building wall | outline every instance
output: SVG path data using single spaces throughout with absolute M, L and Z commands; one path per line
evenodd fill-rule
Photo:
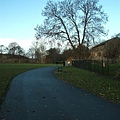
M 104 42 L 99 44 L 91 49 L 90 54 L 90 55 L 89 59 L 92 60 L 103 60 L 107 59 L 107 57 L 103 57 L 105 56 L 103 55 L 108 48 L 109 47 L 111 49 L 115 49 L 116 48 L 115 45 L 119 47 L 120 42 L 120 38 L 116 37 L 114 38 L 113 38 Z M 115 59 L 120 59 L 118 58 L 112 58 Z
M 119 43 L 120 45 L 120 38 L 116 37 L 114 38 L 113 38 L 104 42 L 97 45 L 90 50 L 90 55 L 89 59 L 92 60 L 102 60 L 108 58 L 103 56 L 105 55 L 103 55 L 108 48 L 111 50 L 112 53 L 112 50 L 113 46 L 115 50 L 115 45 L 116 47 Z
M 89 59 L 92 60 L 102 60 L 103 59 L 104 45 L 100 45 L 102 46 L 95 47 L 91 49 L 90 55 Z

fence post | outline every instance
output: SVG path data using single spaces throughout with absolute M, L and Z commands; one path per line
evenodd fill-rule
M 107 59 L 107 63 L 108 75 L 109 77 L 109 59 Z
M 102 74 L 104 74 L 103 65 L 103 58 L 102 60 L 102 65 L 101 63 L 102 67 Z

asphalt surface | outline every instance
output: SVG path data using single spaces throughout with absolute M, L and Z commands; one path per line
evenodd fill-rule
M 103 99 L 97 96 L 90 94 L 90 93 L 74 87 L 68 84 L 63 81 L 56 78 L 54 74 L 55 67 L 45 67 L 47 68 L 42 68 L 34 70 L 29 71 L 19 75 L 12 80 L 11 84 L 3 104 L 2 110 L 0 113 L 0 120 L 120 120 L 120 105 L 114 104 Z

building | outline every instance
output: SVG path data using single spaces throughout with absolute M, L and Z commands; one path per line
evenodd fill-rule
M 120 38 L 119 37 L 115 37 L 113 38 L 112 38 L 95 46 L 90 50 L 90 55 L 89 60 L 98 60 L 113 59 L 120 59 Z

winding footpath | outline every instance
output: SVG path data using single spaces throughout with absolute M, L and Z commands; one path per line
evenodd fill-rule
M 120 105 L 114 104 L 94 95 L 80 89 L 72 86 L 68 84 L 63 81 L 56 78 L 54 74 L 55 67 L 44 67 L 46 68 L 42 68 L 29 71 L 19 75 L 15 77 L 12 81 L 5 99 L 2 109 L 0 113 L 0 120 L 120 120 Z

